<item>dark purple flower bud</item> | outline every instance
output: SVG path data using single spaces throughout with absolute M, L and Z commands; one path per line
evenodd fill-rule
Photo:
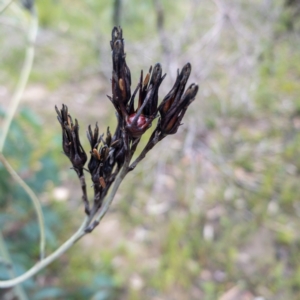
M 161 66 L 158 62 L 153 69 L 151 66 L 149 72 L 146 76 L 144 81 L 143 78 L 143 73 L 141 72 L 140 82 L 138 87 L 140 91 L 139 96 L 138 107 L 136 111 L 134 109 L 134 100 L 135 92 L 132 97 L 129 106 L 129 115 L 126 116 L 126 128 L 129 133 L 131 137 L 137 138 L 141 136 L 147 129 L 151 127 L 153 119 L 156 117 L 158 109 L 158 92 L 160 85 L 165 77 L 166 75 L 162 76 L 162 70 Z M 150 80 L 150 75 L 151 71 L 152 71 L 151 78 Z
M 159 122 L 159 128 L 163 134 L 172 134 L 176 133 L 183 117 L 188 107 L 195 98 L 198 91 L 198 86 L 195 84 L 191 84 L 184 94 L 185 87 L 191 71 L 191 66 L 188 62 L 183 68 L 179 75 L 179 71 L 178 73 L 174 86 L 161 103 L 159 107 L 159 111 L 161 116 Z
M 90 125 L 88 126 L 87 137 L 90 143 L 91 148 L 90 153 L 91 155 L 90 160 L 88 164 L 88 168 L 91 174 L 93 175 L 99 165 L 99 159 L 98 146 L 101 139 L 101 136 L 99 139 L 99 130 L 97 122 L 93 133 Z
M 130 88 L 131 84 L 131 74 L 129 69 L 126 63 L 125 57 L 126 57 L 124 50 L 124 41 L 122 35 L 122 29 L 119 27 L 114 27 L 112 31 L 112 39 L 110 43 L 111 44 L 112 54 L 113 67 L 112 76 L 112 100 L 115 106 L 119 107 L 120 103 L 126 106 L 131 96 L 131 92 Z
M 166 75 L 162 76 L 162 70 L 161 66 L 158 62 L 154 67 L 152 73 L 150 81 L 150 83 L 148 78 L 147 80 L 148 73 L 145 79 L 143 84 L 143 88 L 140 89 L 139 102 L 139 108 L 146 102 L 145 106 L 142 113 L 146 116 L 154 116 L 157 114 L 158 98 L 158 91 L 161 84 Z
M 106 136 L 104 140 L 103 135 L 99 136 L 99 131 L 97 123 L 93 132 L 90 125 L 88 128 L 87 136 L 91 146 L 91 150 L 90 152 L 91 156 L 89 161 L 88 168 L 91 174 L 92 180 L 97 191 L 101 192 L 106 186 L 106 180 L 110 180 L 111 175 L 114 167 L 118 162 L 116 157 L 120 149 L 120 140 L 116 140 L 115 137 L 116 136 L 112 137 L 108 126 Z
M 57 113 L 57 118 L 62 128 L 62 144 L 63 150 L 65 154 L 70 160 L 74 168 L 78 174 L 82 172 L 85 164 L 87 160 L 86 154 L 80 142 L 79 135 L 79 126 L 77 121 L 75 118 L 75 125 L 72 119 L 68 113 L 68 109 L 66 105 L 63 105 L 60 112 L 55 105 L 55 109 Z
M 126 119 L 126 128 L 129 133 L 131 137 L 138 138 L 142 136 L 146 131 L 146 130 L 150 128 L 152 124 L 153 118 L 149 118 L 144 116 L 145 115 L 139 115 L 136 113 L 135 113 L 131 115 Z

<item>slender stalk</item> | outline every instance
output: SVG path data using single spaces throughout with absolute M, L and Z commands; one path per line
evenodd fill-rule
M 11 105 L 8 111 L 6 119 L 5 119 L 2 133 L 0 137 L 0 160 L 11 175 L 24 189 L 31 199 L 37 213 L 40 231 L 40 255 L 43 259 L 45 250 L 45 235 L 44 220 L 40 203 L 36 196 L 27 184 L 23 181 L 6 160 L 2 153 L 11 123 L 19 104 L 30 74 L 33 62 L 34 54 L 34 44 L 36 39 L 38 26 L 38 19 L 35 11 L 31 11 L 30 18 L 30 24 L 27 37 L 28 39 L 28 44 L 26 50 L 25 59 L 19 80 L 14 94 L 11 101 Z M 11 264 L 11 259 L 1 232 L 0 233 L 0 252 L 7 262 Z M 24 300 L 28 299 L 22 287 L 15 284 L 15 292 L 19 299 Z M 9 1 L 1 8 L 0 13 L 3 13 L 4 11 L 13 1 Z M 13 269 L 9 269 L 9 275 L 14 278 L 15 276 Z
M 55 251 L 47 257 L 39 262 L 23 274 L 15 278 L 9 280 L 1 281 L 0 282 L 0 288 L 7 288 L 12 287 L 30 278 L 36 274 L 59 257 L 75 244 L 76 242 L 86 234 L 85 229 L 87 225 L 87 217 L 86 217 L 78 230 L 63 244 Z
M 1 152 L 0 153 L 0 160 L 6 169 L 17 183 L 21 186 L 30 198 L 34 206 L 35 210 L 37 214 L 40 231 L 40 256 L 42 260 L 44 258 L 45 248 L 45 231 L 44 218 L 42 209 L 41 204 L 39 200 L 32 190 L 23 180 L 12 167 L 9 163 L 5 158 Z
M 5 142 L 11 123 L 19 104 L 26 85 L 31 71 L 34 57 L 35 50 L 34 45 L 36 40 L 38 27 L 38 19 L 36 13 L 32 12 L 31 14 L 29 31 L 28 32 L 28 43 L 26 51 L 25 60 L 17 86 L 16 90 L 12 98 L 10 107 L 6 118 L 4 121 L 3 130 L 0 139 L 0 152 L 3 152 Z
M 129 164 L 132 156 L 128 156 L 123 166 L 121 171 L 117 177 L 113 185 L 111 193 L 108 196 L 99 214 L 92 225 L 92 227 L 87 227 L 91 221 L 90 217 L 86 217 L 77 232 L 73 235 L 63 244 L 54 252 L 44 259 L 39 262 L 26 272 L 22 275 L 10 280 L 0 281 L 0 288 L 7 288 L 12 287 L 30 278 L 36 274 L 48 265 L 59 257 L 75 244 L 76 242 L 89 232 L 91 232 L 104 216 L 108 210 L 112 202 L 121 183 L 127 174 L 129 170 Z M 90 230 L 86 229 L 90 228 Z
M 7 9 L 14 0 L 8 0 L 7 2 L 2 5 L 2 7 L 0 7 L 0 15 Z
M 114 183 L 111 191 L 104 203 L 100 211 L 98 216 L 95 218 L 95 222 L 99 223 L 104 216 L 107 212 L 111 204 L 120 185 L 123 180 L 128 173 L 129 169 L 128 167 L 132 156 L 130 155 L 125 161 L 121 171 L 118 175 Z
M 30 24 L 27 37 L 28 41 L 24 63 L 22 68 L 20 77 L 14 94 L 11 101 L 11 105 L 8 112 L 7 116 L 4 121 L 3 129 L 2 133 L 0 137 L 0 160 L 11 175 L 23 188 L 28 195 L 32 201 L 34 206 L 37 213 L 40 231 L 40 255 L 42 259 L 44 257 L 45 249 L 45 235 L 44 220 L 40 202 L 39 200 L 31 189 L 19 176 L 10 165 L 2 154 L 9 129 L 14 116 L 19 104 L 26 85 L 31 71 L 33 62 L 35 49 L 34 46 L 36 40 L 38 27 L 38 17 L 34 9 L 30 14 Z
M 2 257 L 7 265 L 8 273 L 10 277 L 15 277 L 15 273 L 12 267 L 12 262 L 9 253 L 2 235 L 1 230 L 0 232 L 0 252 L 2 256 Z M 17 296 L 19 300 L 28 300 L 28 298 L 21 286 L 17 285 L 14 288 L 14 292 L 16 296 Z
M 87 194 L 86 183 L 85 178 L 83 170 L 80 174 L 77 174 L 79 179 L 82 191 L 82 198 L 85 208 L 85 212 L 88 216 L 90 214 L 90 210 L 88 197 Z
M 113 200 L 120 185 L 125 177 L 128 173 L 130 169 L 129 170 L 129 166 L 132 156 L 131 152 L 132 151 L 128 150 L 128 154 L 121 170 L 114 182 L 110 193 L 106 198 L 106 199 L 103 204 L 98 215 L 94 218 L 94 214 L 95 215 L 97 211 L 92 212 L 89 219 L 88 224 L 90 225 L 84 230 L 88 233 L 92 232 L 94 229 L 100 222 L 107 212 Z M 91 223 L 93 217 L 94 219 L 93 223 Z
M 163 136 L 158 136 L 157 133 L 158 135 L 157 131 L 154 131 L 151 136 L 149 141 L 143 150 L 135 160 L 129 167 L 129 171 L 131 171 L 136 167 L 139 162 L 145 158 L 147 153 L 160 141 L 165 137 Z

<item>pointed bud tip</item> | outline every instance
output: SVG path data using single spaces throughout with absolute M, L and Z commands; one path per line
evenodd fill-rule
M 192 91 L 191 92 L 193 93 L 193 97 L 195 97 L 197 93 L 199 88 L 198 84 L 193 83 L 190 88 L 191 88 Z
M 158 61 L 154 66 L 154 70 L 157 70 L 161 69 L 161 65 Z
M 188 63 L 190 62 L 186 63 L 182 69 L 182 74 L 187 75 L 185 76 L 189 76 L 191 72 L 192 67 L 190 63 Z

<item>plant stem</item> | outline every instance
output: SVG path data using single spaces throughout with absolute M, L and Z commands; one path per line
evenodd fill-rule
M 10 107 L 7 115 L 4 122 L 3 129 L 0 139 L 0 152 L 3 152 L 3 150 L 8 132 L 13 118 L 20 102 L 23 93 L 29 77 L 32 67 L 34 56 L 35 49 L 34 46 L 36 40 L 38 27 L 38 19 L 36 13 L 32 12 L 31 14 L 29 31 L 28 32 L 28 42 L 24 64 L 21 73 L 17 86 L 16 90 L 12 98 Z
M 75 244 L 75 243 L 90 231 L 86 231 L 91 220 L 89 217 L 86 217 L 80 227 L 75 234 L 74 234 L 63 244 L 55 251 L 47 257 L 39 262 L 26 272 L 18 277 L 8 280 L 0 281 L 0 288 L 7 288 L 12 287 L 28 279 L 36 274 L 41 270 L 59 257 Z M 113 185 L 111 193 L 108 196 L 99 214 L 95 219 L 94 223 L 100 221 L 104 216 L 108 210 L 121 183 L 127 174 L 128 174 L 130 161 L 132 156 L 129 154 L 125 161 L 121 171 L 117 177 Z
M 2 7 L 0 7 L 0 15 L 7 9 L 14 0 L 8 0 L 7 2 L 2 5 Z
M 15 278 L 9 280 L 1 281 L 0 282 L 0 288 L 7 288 L 12 287 L 28 279 L 36 274 L 48 265 L 59 257 L 64 253 L 71 247 L 81 238 L 86 234 L 85 229 L 87 225 L 87 222 L 88 218 L 86 217 L 80 227 L 75 234 L 74 234 L 63 244 L 55 251 L 47 257 L 39 262 L 26 272 L 23 274 Z
M 12 121 L 19 104 L 30 74 L 34 57 L 34 44 L 36 39 L 38 27 L 38 19 L 35 11 L 32 9 L 30 16 L 30 24 L 27 37 L 28 39 L 28 44 L 26 48 L 26 53 L 24 63 L 16 89 L 11 101 L 11 105 L 4 121 L 3 130 L 0 139 L 0 159 L 4 166 L 14 179 L 22 186 L 33 202 L 38 217 L 40 232 L 40 255 L 42 259 L 45 251 L 45 237 L 44 220 L 40 203 L 36 196 L 27 184 L 23 181 L 6 160 L 3 155 L 3 151 L 8 132 Z M 12 263 L 9 253 L 7 250 L 3 236 L 0 230 L 0 252 L 3 258 L 10 264 Z M 15 284 L 15 293 L 20 300 L 26 300 L 28 299 L 22 287 Z M 13 1 L 8 1 L 5 6 L 1 7 L 1 13 L 5 12 L 4 11 Z M 13 269 L 9 269 L 9 275 L 14 278 L 15 276 Z
M 0 160 L 6 169 L 17 183 L 21 186 L 28 195 L 30 198 L 34 206 L 35 210 L 37 214 L 40 231 L 40 258 L 43 259 L 45 255 L 45 231 L 44 218 L 42 209 L 41 204 L 39 200 L 35 194 L 31 189 L 23 180 L 12 167 L 5 158 L 1 152 L 0 153 Z
M 7 248 L 6 247 L 2 234 L 0 230 L 0 252 L 4 260 L 8 265 L 7 267 L 9 276 L 11 277 L 15 277 L 15 273 L 12 267 L 12 262 Z M 17 296 L 19 300 L 28 300 L 28 298 L 21 286 L 17 285 L 14 288 L 14 292 L 16 296 Z
M 104 203 L 100 211 L 98 216 L 95 219 L 96 222 L 100 222 L 108 210 L 111 204 L 120 185 L 127 174 L 129 170 L 129 168 L 128 168 L 132 155 L 129 155 L 126 159 L 123 166 L 121 171 L 118 175 L 114 183 L 111 191 Z
M 34 46 L 36 40 L 38 27 L 38 18 L 35 10 L 33 9 L 30 14 L 30 24 L 27 37 L 28 41 L 25 58 L 23 66 L 17 86 L 16 90 L 12 98 L 10 107 L 7 115 L 4 121 L 3 129 L 2 133 L 0 137 L 0 160 L 3 164 L 7 170 L 20 186 L 22 186 L 25 191 L 28 195 L 33 203 L 38 217 L 39 226 L 40 230 L 40 257 L 43 258 L 45 251 L 45 238 L 44 219 L 41 207 L 40 201 L 31 189 L 14 170 L 7 161 L 3 155 L 3 151 L 8 132 L 12 121 L 16 111 L 20 103 L 21 98 L 28 80 L 32 67 L 34 56 L 35 49 Z

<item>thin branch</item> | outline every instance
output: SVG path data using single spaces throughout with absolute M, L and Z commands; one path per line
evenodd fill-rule
M 64 253 L 71 247 L 81 238 L 86 234 L 85 229 L 87 225 L 87 217 L 86 217 L 80 227 L 75 234 L 74 234 L 63 244 L 54 252 L 44 259 L 39 262 L 23 274 L 15 278 L 8 280 L 0 281 L 0 288 L 7 288 L 12 287 L 30 278 L 36 274 L 41 270 L 47 266 L 59 257 Z
M 110 206 L 121 183 L 129 171 L 129 166 L 131 158 L 130 154 L 125 161 L 121 171 L 117 177 L 115 181 L 111 192 L 107 198 L 99 214 L 96 218 L 91 226 L 88 226 L 92 218 L 86 217 L 80 227 L 74 235 L 72 236 L 62 245 L 54 252 L 44 259 L 39 262 L 34 266 L 22 275 L 10 280 L 0 281 L 0 288 L 7 288 L 12 287 L 32 277 L 59 257 L 75 244 L 75 243 L 85 235 L 93 230 L 97 226 L 108 210 Z
M 24 63 L 16 90 L 11 103 L 10 109 L 6 118 L 4 121 L 3 131 L 0 140 L 0 159 L 5 167 L 12 176 L 25 190 L 31 198 L 37 213 L 40 227 L 40 256 L 43 257 L 45 249 L 45 233 L 43 216 L 40 203 L 32 191 L 13 169 L 6 160 L 2 154 L 8 132 L 14 115 L 18 106 L 25 87 L 28 80 L 29 75 L 31 71 L 34 54 L 34 44 L 37 35 L 38 21 L 36 14 L 32 10 L 31 15 L 31 21 L 28 32 L 28 39 L 29 43 L 26 50 L 26 54 Z M 0 233 L 0 250 L 1 254 L 9 264 L 11 260 L 9 253 L 6 248 L 5 242 L 3 238 L 1 231 Z M 15 292 L 19 299 L 24 300 L 28 299 L 22 287 L 17 285 L 15 286 Z M 13 1 L 9 1 L 0 9 L 0 14 L 4 12 L 5 10 Z M 9 274 L 12 278 L 15 276 L 13 269 L 9 269 Z
M 2 5 L 2 7 L 0 7 L 0 15 L 11 5 L 14 0 L 8 0 L 7 2 Z
M 7 115 L 4 121 L 3 129 L 2 134 L 0 138 L 0 152 L 3 152 L 3 150 L 8 132 L 12 121 L 21 99 L 31 71 L 33 62 L 35 49 L 34 46 L 36 40 L 38 27 L 38 19 L 36 14 L 37 13 L 33 12 L 29 15 L 31 16 L 30 21 L 30 25 L 28 33 L 28 42 L 24 64 L 21 73 L 17 86 L 16 90 L 12 98 L 10 107 Z
M 126 159 L 123 166 L 121 171 L 118 175 L 113 185 L 112 190 L 103 204 L 103 205 L 98 215 L 95 219 L 94 223 L 92 225 L 88 230 L 91 229 L 93 230 L 95 226 L 97 226 L 107 212 L 113 200 L 120 185 L 125 177 L 128 173 L 129 171 L 129 167 L 130 161 L 132 156 L 130 154 Z
M 28 32 L 28 43 L 26 51 L 26 54 L 23 66 L 16 90 L 12 98 L 11 103 L 8 114 L 4 121 L 3 131 L 0 140 L 0 160 L 11 175 L 22 187 L 28 195 L 32 201 L 36 211 L 38 218 L 39 225 L 40 229 L 40 257 L 43 258 L 45 251 L 45 235 L 44 220 L 40 202 L 37 197 L 31 189 L 20 177 L 14 170 L 10 165 L 3 155 L 3 151 L 8 132 L 12 121 L 19 104 L 26 85 L 31 71 L 34 57 L 34 44 L 37 36 L 38 24 L 38 20 L 36 12 L 33 10 L 30 15 L 31 17 L 31 21 Z
M 145 158 L 147 153 L 160 141 L 166 136 L 159 136 L 157 135 L 157 131 L 154 131 L 151 136 L 149 140 L 149 141 L 146 146 L 135 160 L 130 166 L 129 169 L 129 171 L 131 171 L 136 167 L 139 162 Z
M 78 174 L 78 176 L 80 183 L 82 191 L 82 199 L 84 203 L 85 208 L 85 212 L 88 216 L 90 213 L 89 202 L 87 194 L 86 183 L 85 178 L 83 170 L 81 174 Z
M 0 252 L 7 266 L 8 273 L 10 276 L 11 277 L 15 277 L 15 273 L 12 267 L 12 262 L 7 248 L 6 247 L 4 239 L 0 230 Z M 28 298 L 24 291 L 22 287 L 18 285 L 17 284 L 14 288 L 14 292 L 16 296 L 17 296 L 19 300 L 28 300 Z
M 107 212 L 112 202 L 121 183 L 127 174 L 129 170 L 129 168 L 128 168 L 131 158 L 130 156 L 125 162 L 121 171 L 117 177 L 110 193 L 103 204 L 98 216 L 97 216 L 95 220 L 98 224 L 100 222 Z
M 40 231 L 40 256 L 42 260 L 44 258 L 45 250 L 45 233 L 44 218 L 40 201 L 39 200 L 32 190 L 23 180 L 16 172 L 5 158 L 1 152 L 0 153 L 0 160 L 6 169 L 14 179 L 24 190 L 30 198 L 34 206 L 35 210 L 37 214 Z

